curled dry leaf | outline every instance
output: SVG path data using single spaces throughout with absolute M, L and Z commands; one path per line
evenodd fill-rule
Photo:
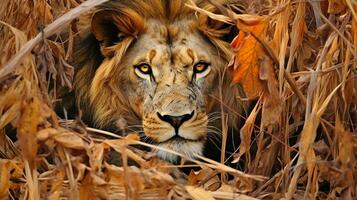
M 328 0 L 328 13 L 333 14 L 339 14 L 345 11 L 346 9 L 346 3 L 345 1 L 347 0 Z
M 7 199 L 9 190 L 12 187 L 14 187 L 10 180 L 12 178 L 21 178 L 23 175 L 23 170 L 24 166 L 20 163 L 14 160 L 10 160 L 0 159 L 0 199 Z
M 5 161 L 0 161 L 0 199 L 5 199 L 8 197 L 8 193 L 10 186 L 10 174 L 11 168 L 10 170 L 11 165 L 11 161 L 7 161 L 3 160 Z
M 97 199 L 96 196 L 97 196 L 96 193 L 92 178 L 89 174 L 88 174 L 81 183 L 80 187 L 79 188 L 79 196 L 80 200 L 86 200 Z
M 51 183 L 51 187 L 50 194 L 48 198 L 50 200 L 60 200 L 62 188 L 63 188 L 63 183 L 65 175 L 65 172 L 62 170 L 57 170 L 55 173 L 55 178 L 52 178 L 50 182 Z
M 203 188 L 210 191 L 216 191 L 221 185 L 220 179 L 215 171 L 209 168 L 205 167 L 203 169 L 197 172 L 196 172 L 192 170 L 187 178 L 187 184 L 193 186 L 198 186 L 202 184 L 203 184 Z
M 235 156 L 237 157 L 231 162 L 234 163 L 238 163 L 240 159 L 243 154 L 246 154 L 246 158 L 249 163 L 250 159 L 250 151 L 251 137 L 255 123 L 256 117 L 258 113 L 259 109 L 258 107 L 259 103 L 257 103 L 254 108 L 251 112 L 245 123 L 241 129 L 240 130 L 240 137 L 241 141 L 239 150 L 239 154 Z
M 119 167 L 112 165 L 106 164 L 105 166 L 107 171 L 107 175 L 109 179 L 108 183 L 112 188 L 113 186 L 120 187 L 127 187 L 128 195 L 131 198 L 135 199 L 139 199 L 140 194 L 147 190 L 157 189 L 162 190 L 162 193 L 165 193 L 175 185 L 175 182 L 171 176 L 167 174 L 162 173 L 153 169 L 147 170 L 138 168 L 134 166 L 127 167 L 125 171 L 123 167 Z M 125 177 L 130 177 L 129 180 Z M 127 173 L 127 176 L 125 174 L 123 173 Z
M 39 124 L 44 120 L 40 118 L 41 114 L 41 110 L 42 104 L 38 98 L 33 98 L 28 102 L 24 102 L 22 106 L 22 111 L 23 113 L 19 121 L 19 127 L 17 130 L 17 135 L 18 137 L 22 155 L 25 160 L 29 161 L 32 168 L 35 164 L 35 160 L 37 153 L 38 146 L 37 143 L 37 137 L 36 137 L 38 129 Z
M 206 200 L 215 200 L 211 194 L 202 188 L 198 187 L 190 186 L 185 186 L 185 187 L 187 191 L 192 197 L 195 200 L 201 200 L 205 199 Z
M 85 149 L 86 145 L 82 138 L 77 133 L 67 130 L 63 128 L 56 129 L 52 128 L 47 128 L 40 131 L 39 132 L 37 136 L 38 140 L 41 141 L 52 140 L 64 147 L 74 149 L 81 150 Z

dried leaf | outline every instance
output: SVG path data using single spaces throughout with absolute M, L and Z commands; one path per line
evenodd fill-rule
M 215 200 L 210 193 L 209 193 L 202 188 L 198 187 L 190 186 L 185 186 L 185 187 L 187 191 L 192 197 L 193 199 L 198 200 L 203 200 L 201 199 L 210 200 Z
M 249 99 L 255 99 L 262 93 L 264 89 L 264 85 L 263 81 L 259 77 L 260 67 L 262 59 L 265 55 L 263 48 L 260 43 L 256 39 L 256 37 L 262 39 L 266 38 L 266 33 L 268 25 L 266 17 L 252 16 L 248 16 L 247 19 L 239 19 L 237 25 L 240 31 L 237 37 L 233 40 L 231 45 L 235 53 L 230 65 L 233 67 L 233 83 L 241 83 L 246 94 Z
M 243 154 L 246 154 L 246 158 L 248 163 L 250 160 L 250 151 L 251 137 L 255 123 L 256 117 L 258 113 L 259 109 L 258 107 L 259 103 L 257 103 L 254 108 L 251 112 L 240 131 L 240 137 L 241 141 L 239 151 L 239 155 L 237 155 L 235 159 L 231 162 L 234 163 L 240 162 L 239 161 L 240 159 Z
M 10 176 L 11 166 L 11 161 L 0 161 L 0 199 L 7 199 L 10 186 Z
M 346 4 L 345 0 L 328 0 L 329 4 L 328 6 L 328 10 L 327 12 L 331 14 L 339 14 L 345 11 L 346 9 Z
M 79 199 L 82 200 L 92 200 L 99 199 L 96 196 L 95 188 L 90 175 L 87 175 L 81 183 L 80 187 L 79 188 Z
M 53 140 L 64 147 L 74 149 L 81 150 L 85 149 L 86 146 L 84 141 L 83 140 L 77 133 L 69 131 L 63 128 L 56 129 L 52 128 L 49 128 L 39 131 L 38 136 L 37 136 L 40 141 L 45 141 L 49 139 Z
M 306 27 L 305 22 L 305 2 L 300 2 L 298 5 L 297 13 L 296 14 L 293 22 L 291 36 L 291 40 L 290 53 L 288 62 L 287 67 L 287 71 L 289 72 L 291 71 L 291 67 L 293 63 L 293 61 L 296 57 L 296 52 L 298 48 L 302 45 L 302 43 L 304 36 Z
M 192 170 L 189 175 L 187 179 L 187 184 L 193 186 L 198 186 L 203 183 L 203 188 L 206 190 L 213 191 L 217 190 L 220 186 L 221 185 L 220 180 L 217 174 L 211 169 L 206 167 L 201 170 L 197 172 L 196 172 Z
M 41 112 L 41 108 L 42 104 L 38 98 L 33 98 L 28 102 L 24 102 L 22 106 L 22 115 L 19 122 L 20 126 L 17 131 L 17 134 L 21 148 L 21 152 L 25 160 L 29 161 L 30 167 L 34 167 L 38 147 L 37 142 L 37 137 L 36 137 L 39 125 L 43 120 L 41 117 L 42 113 Z
M 50 200 L 60 200 L 62 188 L 63 187 L 63 183 L 65 174 L 63 170 L 58 170 L 55 174 L 55 179 L 54 177 L 51 181 L 51 189 L 50 194 L 48 198 Z

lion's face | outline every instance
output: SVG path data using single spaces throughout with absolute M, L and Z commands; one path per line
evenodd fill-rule
M 128 75 L 125 84 L 130 86 L 125 91 L 134 110 L 142 119 L 143 128 L 145 135 L 161 146 L 178 151 L 187 155 L 201 154 L 207 131 L 207 110 L 206 99 L 214 86 L 214 80 L 217 76 L 217 60 L 218 58 L 213 48 L 198 31 L 192 28 L 190 21 L 182 21 L 166 26 L 157 21 L 148 22 L 146 31 L 136 41 L 126 55 L 125 69 Z M 170 160 L 172 156 L 159 151 L 158 155 Z
M 119 120 L 126 119 L 128 127 L 141 127 L 147 139 L 161 146 L 192 157 L 196 154 L 202 154 L 207 135 L 209 114 L 212 110 L 212 100 L 209 100 L 210 95 L 217 92 L 219 84 L 219 75 L 227 65 L 227 52 L 218 50 L 219 42 L 213 45 L 212 37 L 221 34 L 212 30 L 211 39 L 202 31 L 202 27 L 193 11 L 186 8 L 183 1 L 170 1 L 166 4 L 161 1 L 152 0 L 147 2 L 143 1 L 128 2 L 127 6 L 119 6 L 121 10 L 102 11 L 92 17 L 91 25 L 91 32 L 99 44 L 101 60 L 95 57 L 96 46 L 84 40 L 82 44 L 87 45 L 89 49 L 82 48 L 78 55 L 83 57 L 81 63 L 82 67 L 77 73 L 75 78 L 77 103 L 85 107 L 89 107 L 91 121 L 98 127 L 102 128 L 113 127 Z M 170 161 L 177 161 L 177 156 L 161 151 L 156 151 L 159 156 Z M 126 1 L 122 0 L 108 5 L 109 8 Z M 165 6 L 169 6 L 171 17 L 166 15 Z M 155 18 L 157 12 L 161 13 L 161 17 Z M 141 13 L 136 11 L 142 5 Z M 150 10 L 152 5 L 156 5 L 155 9 Z M 187 16 L 180 14 L 186 12 Z M 165 17 L 171 18 L 166 21 Z

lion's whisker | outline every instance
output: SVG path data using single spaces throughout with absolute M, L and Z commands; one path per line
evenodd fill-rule
M 220 117 L 211 117 L 213 118 L 208 118 L 208 122 L 212 122 L 216 120 L 222 118 Z
M 214 135 L 219 137 L 220 139 L 221 137 L 221 132 L 219 132 L 215 130 L 208 130 L 207 134 L 209 135 L 213 135 L 214 133 Z
M 126 126 L 126 128 L 143 128 L 143 125 L 128 125 L 130 126 Z
M 215 129 L 216 130 L 221 131 L 221 129 L 217 127 L 209 125 L 208 124 L 207 128 Z
M 217 149 L 220 153 L 221 149 L 217 143 L 217 142 L 213 140 L 210 138 L 208 138 L 211 142 Z
M 220 115 L 221 115 L 221 112 L 214 112 L 207 114 L 207 116 Z
M 207 129 L 209 133 L 209 131 L 213 132 L 218 135 L 222 135 L 222 134 L 221 130 L 217 129 L 207 128 L 209 129 Z

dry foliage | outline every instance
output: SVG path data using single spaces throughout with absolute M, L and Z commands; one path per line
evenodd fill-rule
M 357 4 L 355 0 L 292 1 L 282 0 L 245 0 L 247 14 L 237 14 L 219 5 L 222 15 L 205 12 L 189 1 L 188 6 L 215 19 L 236 25 L 240 31 L 232 43 L 232 48 L 235 53 L 230 65 L 234 78 L 234 84 L 241 84 L 246 94 L 245 101 L 257 100 L 240 131 L 241 143 L 234 156 L 234 162 L 245 163 L 241 171 L 202 157 L 198 160 L 190 160 L 191 166 L 200 166 L 201 170 L 191 172 L 186 178 L 179 169 L 190 165 L 172 165 L 159 160 L 151 153 L 142 151 L 138 146 L 159 148 L 139 141 L 137 134 L 131 134 L 124 138 L 105 131 L 86 127 L 78 121 L 59 119 L 54 112 L 52 106 L 56 99 L 57 84 L 71 88 L 73 75 L 72 56 L 74 35 L 78 34 L 75 18 L 104 1 L 63 0 L 59 1 L 29 0 L 1 0 L 0 8 L 0 199 L 188 199 L 357 199 Z M 118 152 L 121 164 L 117 166 L 108 163 L 108 155 L 111 150 Z M 231 174 L 231 179 L 219 178 L 218 174 Z M 70 33 L 61 37 L 61 32 Z M 138 164 L 132 166 L 131 160 Z M 176 154 L 169 150 L 161 149 Z

